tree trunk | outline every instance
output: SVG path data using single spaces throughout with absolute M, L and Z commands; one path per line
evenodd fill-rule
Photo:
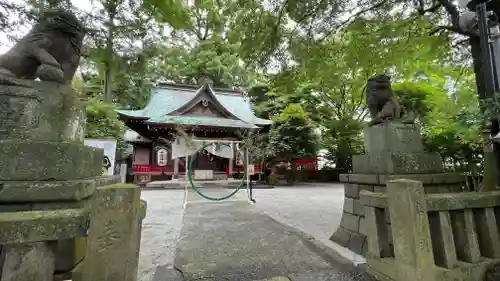
M 118 4 L 114 3 L 109 6 L 107 10 L 108 14 L 108 20 L 107 24 L 108 29 L 106 41 L 106 56 L 104 64 L 105 65 L 104 86 L 104 100 L 109 103 L 113 102 L 112 101 L 112 83 L 113 77 L 112 73 L 113 69 L 114 49 L 114 38 L 115 26 L 114 21 L 116 16 L 117 10 L 117 5 Z
M 291 167 L 289 178 L 289 185 L 294 185 L 294 184 L 296 180 L 296 176 L 297 168 L 296 161 L 295 159 L 291 159 L 290 161 Z
M 335 159 L 335 168 L 346 172 L 347 173 L 351 171 L 351 165 L 352 167 L 351 159 L 352 155 L 352 150 L 349 144 L 347 143 L 341 142 L 338 147 Z

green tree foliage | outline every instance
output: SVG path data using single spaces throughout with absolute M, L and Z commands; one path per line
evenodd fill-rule
M 105 102 L 98 98 L 90 98 L 86 104 L 87 120 L 86 137 L 91 138 L 106 138 L 113 137 L 121 139 L 123 135 L 124 131 L 124 127 L 123 123 L 117 119 L 117 115 L 115 111 L 116 107 L 110 104 Z
M 142 7 L 150 11 L 154 14 L 156 20 L 162 23 L 166 23 L 175 28 L 185 28 L 191 26 L 191 19 L 189 15 L 189 11 L 185 5 L 184 6 L 184 1 L 178 0 L 144 0 L 142 3 Z
M 315 156 L 319 148 L 319 144 L 317 135 L 315 129 L 307 115 L 300 104 L 289 104 L 277 117 L 274 121 L 269 136 L 268 154 L 275 159 L 290 161 L 297 158 Z
M 450 169 L 455 169 L 461 172 L 477 173 L 481 171 L 482 157 L 482 142 L 481 125 L 482 119 L 474 89 L 469 86 L 470 82 L 473 86 L 473 74 L 469 72 L 461 75 L 460 80 L 453 81 L 455 90 L 444 87 L 445 83 L 442 78 L 445 75 L 429 75 L 425 81 L 404 82 L 393 86 L 398 98 L 405 107 L 413 109 L 417 120 L 422 124 L 424 143 L 428 150 L 439 153 Z
M 268 78 L 267 87 L 260 86 L 249 92 L 249 96 L 257 103 L 256 111 L 267 117 L 279 114 L 289 103 L 300 103 L 310 117 L 322 130 L 322 148 L 327 150 L 327 157 L 341 169 L 350 170 L 350 156 L 363 151 L 361 129 L 367 117 L 364 93 L 367 79 L 372 76 L 383 73 L 390 74 L 397 81 L 428 70 L 434 61 L 445 63 L 448 40 L 443 37 L 429 37 L 427 33 L 428 22 L 424 21 L 392 19 L 381 21 L 359 19 L 348 25 L 344 33 L 334 34 L 323 40 L 312 42 L 295 36 L 289 49 L 295 64 Z
M 182 47 L 171 48 L 163 52 L 157 59 L 162 61 L 162 66 L 159 73 L 164 79 L 183 84 L 197 84 L 201 78 L 206 77 L 211 79 L 216 87 L 225 87 L 242 86 L 248 84 L 248 72 L 238 55 L 238 45 L 226 42 L 217 38 L 201 41 L 193 49 L 186 49 Z
M 268 156 L 274 160 L 286 161 L 291 163 L 291 170 L 288 176 L 287 180 L 291 185 L 295 181 L 296 169 L 295 159 L 300 158 L 315 156 L 319 149 L 319 141 L 317 133 L 308 116 L 300 104 L 289 104 L 275 119 L 268 137 L 268 146 L 267 150 Z

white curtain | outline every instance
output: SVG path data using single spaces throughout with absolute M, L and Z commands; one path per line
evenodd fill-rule
M 232 143 L 215 143 L 210 145 L 205 148 L 206 151 L 220 157 L 231 159 L 233 158 L 233 154 Z
M 208 143 L 206 143 L 200 140 L 187 140 L 182 137 L 178 137 L 172 144 L 172 159 L 183 157 L 185 157 L 188 155 L 192 155 L 198 151 L 202 147 Z M 220 143 L 214 142 L 205 148 L 205 152 L 206 151 L 213 154 L 219 157 L 228 158 L 228 159 L 233 158 L 233 152 L 232 143 Z

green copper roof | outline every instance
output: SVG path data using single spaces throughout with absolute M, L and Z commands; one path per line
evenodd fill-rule
M 186 119 L 187 116 L 169 116 L 168 114 L 180 108 L 193 99 L 201 88 L 197 87 L 170 84 L 166 84 L 153 88 L 148 102 L 144 109 L 140 110 L 118 110 L 117 112 L 122 115 L 134 118 L 143 118 L 152 123 L 189 124 L 192 122 L 208 122 L 207 124 L 203 123 L 203 125 L 215 126 L 232 127 L 252 128 L 256 125 L 267 125 L 271 124 L 271 120 L 262 119 L 255 116 L 252 110 L 250 102 L 240 94 L 234 91 L 221 89 L 213 89 L 209 87 L 219 103 L 240 120 L 235 120 L 220 118 L 196 117 L 190 117 Z M 193 125 L 202 125 L 202 123 L 191 124 Z M 186 123 L 178 123 L 180 122 L 188 122 Z
M 258 128 L 257 126 L 239 120 L 220 118 L 207 117 L 191 116 L 163 116 L 165 117 L 153 118 L 147 120 L 152 123 L 173 124 L 187 125 L 196 126 L 196 125 L 203 126 L 231 127 L 238 128 Z

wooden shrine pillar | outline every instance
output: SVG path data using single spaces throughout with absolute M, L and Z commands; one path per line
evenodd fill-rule
M 179 177 L 179 159 L 178 157 L 174 159 L 174 172 L 173 177 L 174 179 L 178 179 Z
M 232 151 L 232 155 L 231 158 L 229 158 L 228 174 L 228 178 L 231 179 L 233 178 L 233 170 L 235 151 L 235 146 L 234 148 L 233 143 L 231 143 L 230 146 Z
M 190 155 L 186 155 L 185 158 L 185 175 L 184 180 L 187 180 L 188 178 L 188 168 L 190 164 L 189 161 L 190 161 L 189 156 Z M 194 175 L 194 170 L 193 173 Z

